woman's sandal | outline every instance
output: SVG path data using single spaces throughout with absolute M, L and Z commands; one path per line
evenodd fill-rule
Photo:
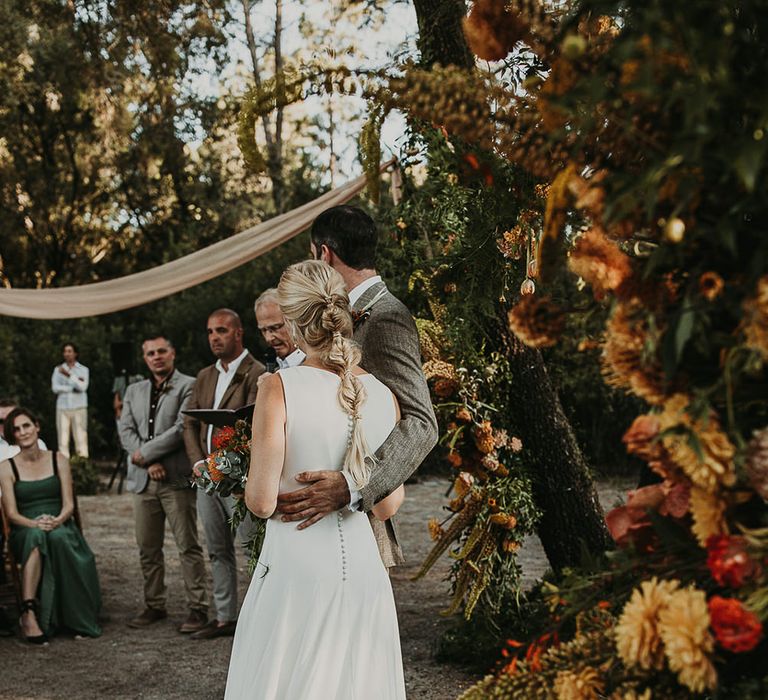
M 36 599 L 23 600 L 21 610 L 22 614 L 19 620 L 19 629 L 22 637 L 27 643 L 38 645 L 43 645 L 48 643 L 48 638 L 46 634 L 42 634 L 33 636 L 27 636 L 23 630 L 22 618 L 25 613 L 30 611 L 34 613 L 37 618 L 38 612 L 38 605 Z

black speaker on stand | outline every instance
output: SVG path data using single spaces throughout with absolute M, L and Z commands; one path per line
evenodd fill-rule
M 121 402 L 130 379 L 135 370 L 133 347 L 129 341 L 118 341 L 111 343 L 110 349 L 114 380 L 112 389 L 113 397 L 115 393 L 119 394 Z M 118 495 L 122 492 L 124 480 L 127 474 L 127 465 L 128 455 L 121 445 L 116 426 L 115 431 L 115 442 L 117 453 L 117 457 L 108 485 L 110 491 L 118 475 L 119 479 L 117 490 Z

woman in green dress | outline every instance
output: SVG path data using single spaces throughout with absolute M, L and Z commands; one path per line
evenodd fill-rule
M 39 422 L 31 412 L 17 407 L 5 419 L 4 432 L 7 443 L 19 445 L 20 451 L 14 458 L 0 463 L 0 485 L 3 507 L 12 527 L 9 543 L 16 559 L 22 566 L 22 614 L 20 620 L 21 633 L 30 643 L 45 644 L 48 636 L 58 629 L 66 629 L 78 635 L 95 637 L 101 634 L 98 618 L 101 604 L 100 591 L 94 557 L 72 517 L 74 509 L 72 477 L 68 460 L 59 453 L 41 450 L 37 443 L 40 430 Z

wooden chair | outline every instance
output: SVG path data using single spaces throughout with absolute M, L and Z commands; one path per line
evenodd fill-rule
M 15 605 L 17 610 L 21 609 L 21 589 L 20 569 L 15 560 L 10 545 L 10 525 L 0 501 L 0 526 L 3 538 L 2 547 L 3 580 L 0 584 L 0 606 L 7 608 Z

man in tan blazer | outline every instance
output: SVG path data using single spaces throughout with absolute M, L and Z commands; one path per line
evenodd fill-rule
M 238 314 L 230 309 L 218 309 L 209 316 L 207 326 L 209 346 L 217 361 L 198 373 L 188 408 L 236 409 L 254 402 L 257 389 L 257 377 L 266 370 L 244 347 L 242 322 Z M 192 639 L 207 639 L 234 634 L 238 610 L 235 538 L 229 523 L 234 507 L 233 497 L 223 497 L 198 490 L 197 505 L 202 523 L 212 570 L 213 586 L 214 616 L 205 627 L 192 635 Z M 187 454 L 194 467 L 198 468 L 212 450 L 214 427 L 187 415 L 184 425 L 184 441 Z
M 406 306 L 390 293 L 375 268 L 377 233 L 373 220 L 359 208 L 343 205 L 326 210 L 317 217 L 311 229 L 311 250 L 313 258 L 323 260 L 340 273 L 346 285 L 353 311 L 356 316 L 354 339 L 362 348 L 361 366 L 382 381 L 397 397 L 401 411 L 401 420 L 375 455 L 377 459 L 367 486 L 357 492 L 343 471 L 308 471 L 295 477 L 310 486 L 278 496 L 278 510 L 283 513 L 283 520 L 303 521 L 298 528 L 308 527 L 330 512 L 346 507 L 370 512 L 372 507 L 400 485 L 414 472 L 437 442 L 438 436 L 437 424 L 426 380 L 422 371 L 418 333 L 413 319 Z M 397 521 L 393 518 L 385 522 L 372 519 L 372 525 L 385 566 L 401 565 L 404 561 L 397 537 Z

